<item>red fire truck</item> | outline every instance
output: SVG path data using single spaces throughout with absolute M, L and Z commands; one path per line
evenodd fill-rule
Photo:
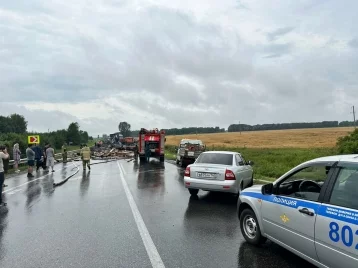
M 163 130 L 158 130 L 157 128 L 152 130 L 148 130 L 143 128 L 140 129 L 139 136 L 138 146 L 140 161 L 146 162 L 145 151 L 145 144 L 148 143 L 151 151 L 151 157 L 155 157 L 160 159 L 159 160 L 164 163 L 164 155 L 165 139 L 166 141 L 165 135 L 165 131 Z

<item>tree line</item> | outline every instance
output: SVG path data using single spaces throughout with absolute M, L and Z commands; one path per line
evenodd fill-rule
M 166 135 L 184 135 L 195 134 L 214 133 L 220 133 L 225 132 L 225 129 L 224 128 L 214 127 L 189 127 L 185 128 L 178 128 L 164 129 Z M 133 130 L 135 131 L 130 131 L 131 136 L 138 136 L 139 134 L 139 130 Z
M 218 133 L 225 132 L 225 130 L 224 128 L 216 127 L 188 127 L 184 128 L 178 128 L 164 129 L 166 135 L 183 135 L 194 134 L 213 133 Z
M 254 125 L 242 124 L 231 124 L 228 128 L 227 132 L 253 131 L 270 130 L 300 129 L 311 128 L 324 128 L 341 127 L 345 127 L 354 126 L 354 121 L 322 121 L 320 122 L 307 122 L 289 123 L 267 124 L 258 124 Z M 227 131 L 223 128 L 217 127 L 187 127 L 185 128 L 176 128 L 164 129 L 167 135 L 186 135 L 193 134 L 216 133 L 221 133 Z M 124 137 L 133 136 L 138 136 L 140 130 L 131 130 L 131 125 L 126 122 L 121 122 L 118 128 L 120 132 Z
M 166 135 L 182 135 L 191 134 L 210 133 L 216 133 L 225 132 L 225 128 L 215 127 L 187 127 L 185 128 L 178 128 L 164 129 Z M 139 135 L 139 130 L 131 130 L 131 125 L 127 122 L 120 122 L 118 126 L 118 129 L 121 134 L 125 137 L 129 137 L 130 136 L 134 137 Z
M 40 146 L 50 143 L 55 149 L 60 149 L 65 142 L 69 145 L 74 145 L 78 146 L 81 144 L 88 143 L 89 140 L 93 140 L 93 138 L 89 136 L 88 132 L 81 130 L 79 124 L 75 122 L 70 123 L 67 129 L 65 129 L 49 132 L 27 132 L 27 126 L 28 122 L 26 121 L 24 116 L 17 114 L 13 114 L 6 117 L 0 115 L 0 144 L 7 146 L 11 155 L 13 154 L 11 149 L 15 143 L 19 143 L 22 154 L 24 154 L 26 149 L 28 140 L 28 136 L 35 135 L 40 135 Z
M 4 116 L 0 116 L 0 134 L 3 133 L 16 133 L 20 134 L 21 133 L 25 133 L 27 130 L 27 122 L 23 116 L 16 114 L 10 114 L 12 115 L 6 117 Z

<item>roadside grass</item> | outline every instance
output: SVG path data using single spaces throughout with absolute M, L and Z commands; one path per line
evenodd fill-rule
M 165 159 L 170 160 L 174 160 L 176 159 L 176 155 L 175 152 L 170 152 L 169 150 L 169 153 L 166 149 L 165 154 Z
M 304 148 L 266 148 L 262 149 L 256 148 L 236 148 L 220 147 L 216 146 L 215 148 L 207 148 L 207 150 L 213 150 L 233 151 L 241 153 L 246 161 L 250 160 L 254 162 L 253 168 L 254 170 L 254 176 L 255 180 L 273 181 L 297 165 L 301 163 L 315 158 L 337 154 L 337 150 L 334 148 L 314 148 L 310 149 Z M 166 159 L 175 160 L 175 146 L 167 145 L 165 153 Z

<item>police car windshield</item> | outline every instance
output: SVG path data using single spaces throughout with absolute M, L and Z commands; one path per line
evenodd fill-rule
M 233 156 L 232 154 L 220 153 L 202 153 L 198 158 L 196 162 L 197 163 L 213 164 L 230 165 L 230 166 L 233 165 Z

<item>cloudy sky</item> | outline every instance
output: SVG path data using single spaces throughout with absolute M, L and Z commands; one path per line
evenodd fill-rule
M 5 115 L 16 112 L 24 115 L 29 123 L 29 130 L 45 131 L 66 128 L 71 121 L 78 121 L 81 127 L 93 135 L 116 132 L 119 121 L 128 121 L 134 128 L 164 128 L 194 126 L 218 126 L 226 128 L 232 123 L 243 123 L 250 124 L 334 120 L 352 120 L 351 105 L 358 105 L 358 1 L 354 0 L 339 1 L 335 0 L 195 0 L 99 0 L 53 1 L 25 0 L 23 1 L 0 1 L 0 114 Z

